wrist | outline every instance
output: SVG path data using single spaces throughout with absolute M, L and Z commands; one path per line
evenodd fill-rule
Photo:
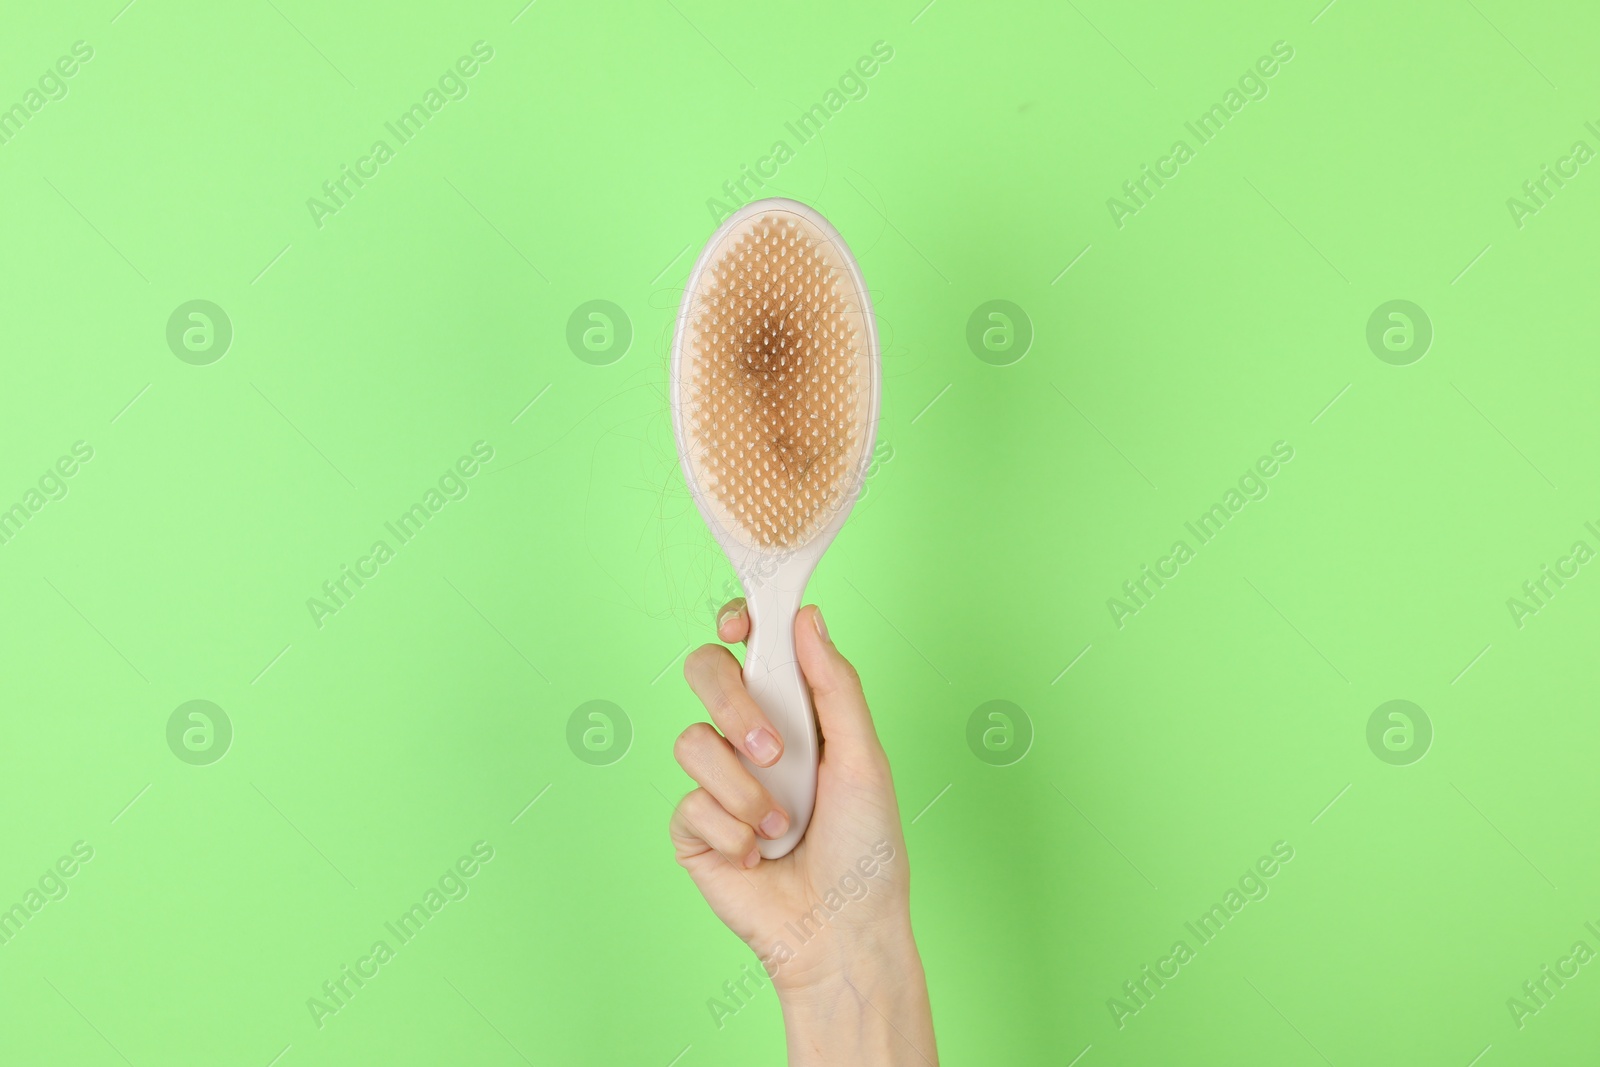
M 807 999 L 830 997 L 848 975 L 852 981 L 877 981 L 880 973 L 893 975 L 909 960 L 920 963 L 908 916 L 896 914 L 848 929 L 829 927 L 806 939 L 802 930 L 791 939 L 792 946 L 770 978 L 780 999 L 803 1005 Z
M 903 929 L 885 930 L 872 936 L 852 939 L 847 949 L 780 984 L 775 975 L 775 985 L 785 1021 L 791 1067 L 810 1065 L 928 1065 L 937 1063 L 925 974 L 908 924 Z

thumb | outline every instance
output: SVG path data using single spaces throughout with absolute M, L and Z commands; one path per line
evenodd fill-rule
M 811 690 L 820 732 L 828 747 L 828 754 L 852 762 L 861 759 L 882 760 L 884 756 L 856 670 L 838 650 L 828 635 L 820 610 L 815 604 L 802 607 L 796 618 L 795 635 L 797 658 Z

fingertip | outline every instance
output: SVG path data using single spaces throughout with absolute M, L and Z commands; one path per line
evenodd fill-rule
M 776 763 L 781 756 L 783 749 L 781 740 L 773 730 L 764 725 L 753 728 L 746 734 L 743 746 L 746 753 L 759 767 L 769 767 Z
M 748 639 L 749 623 L 745 598 L 737 598 L 725 605 L 717 617 L 716 628 L 719 639 L 727 643 L 739 643 Z
M 820 610 L 813 604 L 803 605 L 796 615 L 794 631 L 797 649 L 804 667 L 806 661 L 826 644 L 821 635 L 823 631 L 817 625 L 816 621 Z
M 789 819 L 786 813 L 780 809 L 774 809 L 763 818 L 758 827 L 761 834 L 769 839 L 775 839 L 781 836 L 789 827 Z
M 824 663 L 839 655 L 830 637 L 820 609 L 816 604 L 803 606 L 797 615 L 795 630 L 798 650 L 801 654 L 803 663 L 807 658 L 819 663 Z
M 825 625 L 822 621 L 820 609 L 816 604 L 809 604 L 802 607 L 797 615 L 797 631 L 810 631 L 805 635 L 807 639 L 814 638 L 820 643 L 827 644 L 827 633 Z

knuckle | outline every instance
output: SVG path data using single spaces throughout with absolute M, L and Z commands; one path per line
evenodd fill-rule
M 741 698 L 745 696 L 744 684 L 737 662 L 727 655 L 717 666 L 714 677 L 714 690 L 705 702 L 719 722 L 732 722 L 743 723 L 747 718 L 745 703 Z
M 707 644 L 699 647 L 690 652 L 685 658 L 684 667 L 685 675 L 692 683 L 696 676 L 702 676 L 710 670 L 718 650 L 717 646 Z
M 681 732 L 674 741 L 673 750 L 675 759 L 681 766 L 687 763 L 694 749 L 699 732 L 697 728 L 700 724 L 696 723 L 690 726 Z
M 693 685 L 697 671 L 697 666 L 698 650 L 693 650 L 684 658 L 682 669 L 682 673 L 686 681 Z
M 715 766 L 717 751 L 726 744 L 722 735 L 711 723 L 697 722 L 682 732 L 674 743 L 674 753 L 680 765 L 687 771 L 704 771 Z
M 741 817 L 746 822 L 759 823 L 774 806 L 765 789 L 752 780 L 741 789 L 738 801 Z
M 731 721 L 737 717 L 737 704 L 731 692 L 725 687 L 719 686 L 715 693 L 711 695 L 707 706 L 720 721 Z
M 702 831 L 709 821 L 708 816 L 714 808 L 719 807 L 714 799 L 702 788 L 698 788 L 685 796 L 680 806 L 684 821 L 696 836 L 703 836 Z
M 740 823 L 728 831 L 724 844 L 724 855 L 737 866 L 742 866 L 742 860 L 756 844 L 756 837 L 753 829 L 747 825 Z
M 842 666 L 842 672 L 845 685 L 849 688 L 858 691 L 862 690 L 862 682 L 860 674 L 851 663 L 845 661 Z
M 691 791 L 683 796 L 674 807 L 668 824 L 675 830 L 679 827 L 680 823 L 688 823 L 691 805 L 695 796 L 701 790 L 697 789 Z

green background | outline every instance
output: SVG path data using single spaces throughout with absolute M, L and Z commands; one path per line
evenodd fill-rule
M 878 304 L 884 375 L 880 465 L 810 589 L 866 680 L 907 820 L 915 918 L 946 1062 L 1024 1064 L 1561 1064 L 1592 1057 L 1600 1024 L 1600 968 L 1589 964 L 1519 1029 L 1506 1002 L 1600 923 L 1596 698 L 1600 567 L 1591 562 L 1520 626 L 1506 602 L 1600 526 L 1594 307 L 1600 165 L 1591 162 L 1519 227 L 1506 201 L 1600 125 L 1593 7 L 1476 0 L 1270 4 L 791 4 L 487 2 L 331 8 L 302 0 L 8 5 L 0 38 L 0 107 L 19 101 L 81 39 L 94 54 L 0 149 L 1 507 L 20 502 L 80 439 L 94 454 L 1 548 L 0 908 L 19 901 L 77 840 L 95 853 L 0 951 L 0 1059 L 29 1064 L 744 1064 L 781 1059 L 781 1019 L 769 987 L 719 1028 L 706 1004 L 752 960 L 673 863 L 665 825 L 687 782 L 670 757 L 675 734 L 701 714 L 679 675 L 732 578 L 684 491 L 667 415 L 666 361 L 679 289 L 715 221 L 706 201 L 785 138 L 795 155 L 760 192 L 814 203 L 853 245 Z M 316 1025 L 306 1003 L 480 840 L 495 856 L 338 1014 Z M 1295 858 L 1121 1029 L 1107 1005 L 1280 840 Z M 1120 628 L 1107 603 L 1280 440 L 1294 459 Z M 480 440 L 495 457 L 320 628 L 306 605 Z M 1394 766 L 1367 745 L 1367 720 L 1393 698 L 1422 707 L 1434 734 L 1424 759 Z M 1396 298 L 1420 305 L 1434 333 L 1423 359 L 1392 366 L 1367 346 L 1368 318 Z M 234 734 L 221 760 L 192 766 L 167 745 L 168 718 L 194 698 L 221 706 Z M 167 345 L 168 317 L 197 298 L 222 307 L 234 334 L 222 359 L 194 366 Z M 568 717 L 591 699 L 623 708 L 632 742 L 609 766 L 581 761 L 567 743 Z M 966 741 L 973 709 L 998 699 L 1023 709 L 1032 745 L 1007 767 L 983 761 Z M 384 130 L 480 40 L 494 54 L 408 144 Z M 1185 130 L 1281 40 L 1294 53 L 1208 145 Z M 785 130 L 881 40 L 894 54 L 806 145 Z M 966 341 L 969 316 L 991 299 L 1021 307 L 1032 345 L 980 359 Z M 578 359 L 567 319 L 591 299 L 624 309 L 629 348 Z M 1196 154 L 1119 228 L 1107 202 L 1182 137 Z M 320 227 L 306 202 L 381 139 L 395 154 Z

